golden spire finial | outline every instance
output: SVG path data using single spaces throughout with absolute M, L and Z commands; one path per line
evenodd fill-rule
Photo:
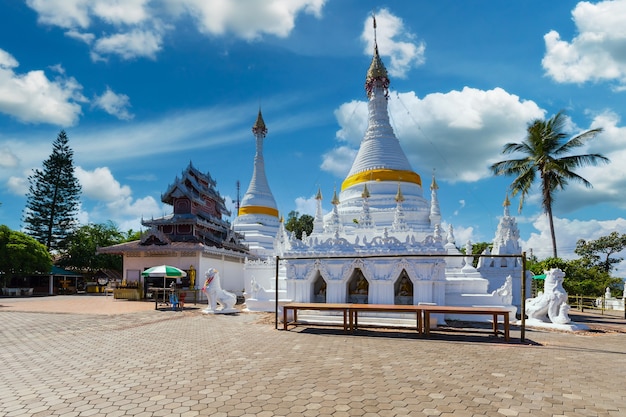
M 336 192 L 336 188 L 335 188 L 332 200 L 331 199 L 331 204 L 336 205 L 338 205 L 340 202 Z
M 316 200 L 321 200 L 323 199 L 322 196 L 321 190 L 318 186 L 318 189 L 317 193 L 315 197 Z
M 438 190 L 439 188 L 435 178 L 435 169 L 433 169 L 432 180 L 432 182 L 430 188 L 432 190 Z
M 509 207 L 511 204 L 509 200 L 508 193 L 505 196 L 505 201 L 504 199 L 503 206 L 505 207 Z
M 258 115 L 256 120 L 252 128 L 252 132 L 256 135 L 260 135 L 264 136 L 266 135 L 268 130 L 267 129 L 264 121 L 262 115 L 261 108 L 259 107 Z
M 365 183 L 363 191 L 361 195 L 361 197 L 365 199 L 370 197 L 370 193 L 367 187 L 367 183 L 366 185 Z
M 387 94 L 387 90 L 389 86 L 389 81 L 387 71 L 379 55 L 377 41 L 376 29 L 377 27 L 374 13 L 372 13 L 373 26 L 374 32 L 374 55 L 366 76 L 366 80 L 365 87 L 368 97 L 371 97 L 375 82 L 380 81 L 382 86 L 385 90 L 385 94 Z
M 398 190 L 395 199 L 396 202 L 402 202 L 404 201 L 404 197 L 402 193 L 400 184 L 398 184 Z

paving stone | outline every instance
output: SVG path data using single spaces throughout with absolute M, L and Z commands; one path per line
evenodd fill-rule
M 512 330 L 513 343 L 487 337 L 468 335 L 466 340 L 437 332 L 428 340 L 412 334 L 387 336 L 382 330 L 346 335 L 341 331 L 306 329 L 286 332 L 275 330 L 264 315 L 242 313 L 236 316 L 205 316 L 198 311 L 172 312 L 155 311 L 152 303 L 147 309 L 106 315 L 76 311 L 64 313 L 0 310 L 3 327 L 0 342 L 0 357 L 6 366 L 0 369 L 0 416 L 79 415 L 133 416 L 252 416 L 302 415 L 321 416 L 498 416 L 626 416 L 626 391 L 618 382 L 626 372 L 626 332 L 575 334 L 527 330 L 528 343 L 519 343 L 519 329 Z M 99 301 L 96 297 L 84 296 L 83 301 Z M 54 297 L 61 301 L 75 298 Z

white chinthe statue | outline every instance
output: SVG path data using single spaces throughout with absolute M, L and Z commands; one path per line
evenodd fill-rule
M 546 277 L 544 283 L 544 292 L 537 297 L 526 300 L 526 313 L 529 319 L 544 322 L 548 320 L 555 324 L 567 324 L 571 321 L 568 315 L 569 309 L 568 300 L 568 296 L 562 285 L 563 281 L 565 275 L 563 271 L 557 268 L 554 268 L 549 271 L 545 271 Z
M 205 281 L 202 289 L 207 296 L 209 306 L 202 311 L 205 313 L 234 313 L 239 311 L 233 307 L 236 305 L 236 296 L 233 294 L 221 288 L 221 281 L 219 273 L 216 268 L 210 268 L 205 274 Z M 221 305 L 221 309 L 217 309 L 217 304 Z

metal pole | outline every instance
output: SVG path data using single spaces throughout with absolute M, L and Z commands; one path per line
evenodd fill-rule
M 522 251 L 522 255 L 521 262 L 522 260 L 521 293 L 521 328 L 520 339 L 523 344 L 525 341 L 525 318 L 526 296 L 526 253 Z
M 279 291 L 278 287 L 279 283 L 279 263 L 280 257 L 276 255 L 275 277 L 275 328 L 277 331 L 278 327 L 278 315 L 279 299 L 278 301 L 279 295 Z

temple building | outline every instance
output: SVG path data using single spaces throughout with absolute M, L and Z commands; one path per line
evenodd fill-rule
M 373 57 L 365 79 L 365 89 L 368 99 L 368 126 L 350 170 L 343 182 L 339 193 L 335 190 L 330 201 L 332 209 L 323 216 L 321 190 L 316 195 L 317 204 L 313 232 L 298 239 L 281 229 L 275 243 L 276 253 L 286 260 L 286 284 L 285 299 L 301 302 L 401 304 L 435 303 L 441 305 L 507 306 L 513 314 L 520 302 L 519 290 L 521 277 L 521 266 L 517 258 L 485 257 L 476 269 L 473 265 L 471 242 L 467 242 L 465 257 L 457 248 L 452 227 L 443 233 L 441 223 L 442 218 L 438 198 L 439 187 L 433 172 L 430 188 L 430 201 L 424 197 L 422 178 L 411 166 L 391 126 L 387 107 L 389 79 L 375 40 Z M 493 255 L 520 255 L 519 233 L 507 205 L 494 242 Z
M 190 163 L 180 176 L 176 178 L 161 197 L 163 203 L 172 206 L 173 212 L 163 217 L 142 220 L 142 224 L 149 228 L 142 235 L 140 240 L 97 249 L 99 253 L 118 254 L 123 256 L 124 280 L 128 282 L 142 282 L 141 272 L 150 267 L 164 264 L 174 266 L 187 271 L 188 277 L 184 279 L 183 287 L 200 288 L 203 283 L 192 279 L 198 271 L 204 272 L 212 267 L 219 269 L 223 277 L 229 277 L 221 285 L 228 290 L 241 295 L 243 288 L 243 263 L 249 255 L 248 247 L 243 243 L 243 237 L 234 231 L 230 223 L 222 218 L 231 215 L 225 205 L 224 199 L 216 189 L 216 181 L 212 179 L 209 173 L 202 173 Z
M 252 253 L 262 256 L 272 255 L 273 251 L 274 241 L 279 229 L 279 215 L 276 203 L 266 177 L 263 153 L 263 142 L 268 132 L 260 109 L 252 129 L 256 142 L 256 150 L 253 173 L 249 186 L 241 202 L 237 215 L 233 223 L 234 230 L 244 236 L 247 245 Z

